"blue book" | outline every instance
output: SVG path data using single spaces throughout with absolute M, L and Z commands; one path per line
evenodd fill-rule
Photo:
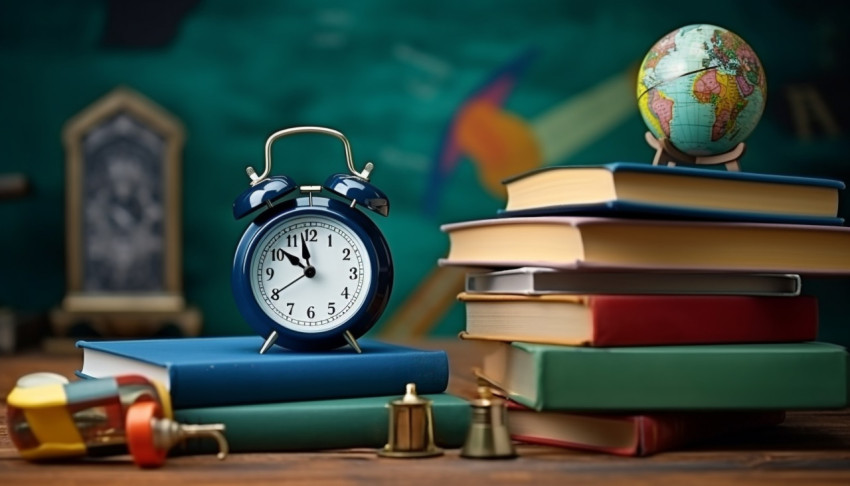
M 262 355 L 258 352 L 263 340 L 257 336 L 98 341 L 79 341 L 76 346 L 83 349 L 83 366 L 77 374 L 85 379 L 126 374 L 139 374 L 161 382 L 169 389 L 174 409 L 200 407 L 392 395 L 403 394 L 407 383 L 415 383 L 420 395 L 445 392 L 448 382 L 449 370 L 447 353 L 441 350 L 423 350 L 366 339 L 358 340 L 362 355 L 348 347 L 322 352 L 291 351 L 276 346 Z
M 503 217 L 552 215 L 670 219 L 740 221 L 795 224 L 842 225 L 844 221 L 838 214 L 839 192 L 845 188 L 844 183 L 838 180 L 687 167 L 672 167 L 622 162 L 593 166 L 551 166 L 524 173 L 504 181 L 507 194 L 507 205 L 498 214 Z

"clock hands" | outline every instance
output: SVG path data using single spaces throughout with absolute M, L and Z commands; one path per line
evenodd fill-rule
M 307 263 L 307 267 L 302 263 L 298 257 L 289 253 L 284 250 L 281 250 L 291 264 L 298 267 L 302 268 L 305 272 L 301 275 L 309 278 L 313 278 L 316 274 L 316 270 L 309 262 L 309 250 L 306 249 L 306 243 L 303 247 L 302 253 Z M 281 289 L 288 287 L 291 283 Z M 303 234 L 302 236 L 302 242 L 303 240 Z

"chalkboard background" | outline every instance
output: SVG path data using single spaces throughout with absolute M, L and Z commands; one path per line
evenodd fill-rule
M 206 334 L 249 334 L 230 297 L 229 275 L 234 247 L 246 223 L 231 218 L 231 203 L 248 184 L 243 167 L 262 164 L 265 138 L 276 129 L 305 124 L 330 126 L 343 132 L 351 142 L 357 167 L 371 159 L 376 167 L 372 181 L 390 195 L 391 217 L 378 221 L 388 238 L 396 263 L 396 285 L 386 316 L 391 317 L 429 277 L 448 248 L 441 223 L 490 216 L 504 204 L 496 183 L 504 173 L 524 169 L 523 164 L 591 164 L 624 160 L 650 163 L 653 155 L 642 138 L 645 130 L 634 97 L 634 72 L 649 46 L 669 31 L 690 23 L 713 23 L 731 29 L 750 43 L 764 63 L 768 81 L 767 109 L 742 161 L 743 170 L 833 177 L 848 180 L 848 40 L 846 7 L 808 1 L 746 2 L 719 0 L 712 2 L 423 1 L 148 1 L 130 2 L 95 0 L 70 2 L 35 0 L 0 4 L 0 172 L 22 172 L 31 178 L 35 190 L 29 197 L 0 203 L 0 303 L 24 310 L 45 311 L 59 304 L 64 294 L 64 155 L 59 135 L 64 122 L 119 84 L 134 88 L 182 120 L 187 130 L 183 175 L 183 280 L 187 300 L 203 310 Z M 345 171 L 340 145 L 321 137 L 306 137 L 275 145 L 275 173 L 287 173 L 300 184 L 321 183 L 331 173 Z M 846 314 L 850 285 L 846 278 L 806 279 L 803 290 L 821 297 L 822 339 L 850 345 Z M 463 327 L 462 307 L 456 303 L 435 314 L 426 332 L 450 337 Z M 499 109 L 474 105 L 483 94 L 496 97 Z M 848 219 L 847 195 L 842 195 L 841 214 Z M 505 142 L 498 150 L 481 140 Z

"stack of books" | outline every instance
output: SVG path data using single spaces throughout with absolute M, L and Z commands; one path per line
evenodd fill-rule
M 362 355 L 347 347 L 323 352 L 298 352 L 276 347 L 261 355 L 258 351 L 264 339 L 256 336 L 108 341 L 81 341 L 76 344 L 83 349 L 83 365 L 78 374 L 82 379 L 132 374 L 138 374 L 163 383 L 169 392 L 176 421 L 189 424 L 223 423 L 231 452 L 311 451 L 347 448 L 381 448 L 389 438 L 389 403 L 404 396 L 407 383 L 415 383 L 419 395 L 432 401 L 436 445 L 448 448 L 463 445 L 470 420 L 469 403 L 465 400 L 446 392 L 449 375 L 448 357 L 444 351 L 419 349 L 366 339 L 359 340 Z M 175 453 L 212 452 L 216 446 L 209 441 L 191 440 L 176 449 Z
M 624 455 L 646 455 L 679 447 L 726 432 L 782 423 L 786 410 L 843 408 L 848 400 L 848 358 L 844 347 L 817 341 L 818 309 L 816 297 L 801 295 L 801 274 L 850 274 L 850 230 L 837 215 L 841 181 L 691 168 L 620 163 L 589 167 L 555 167 L 524 174 L 505 182 L 508 196 L 507 208 L 494 218 L 443 225 L 451 246 L 441 264 L 470 267 L 461 301 L 465 303 L 467 319 L 463 338 L 489 343 L 490 348 L 478 375 L 510 398 L 509 426 L 514 439 Z

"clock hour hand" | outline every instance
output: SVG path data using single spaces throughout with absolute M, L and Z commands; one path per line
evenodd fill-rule
M 292 265 L 297 266 L 303 269 L 307 269 L 306 268 L 301 262 L 299 258 L 285 251 L 283 251 L 284 254 Z

